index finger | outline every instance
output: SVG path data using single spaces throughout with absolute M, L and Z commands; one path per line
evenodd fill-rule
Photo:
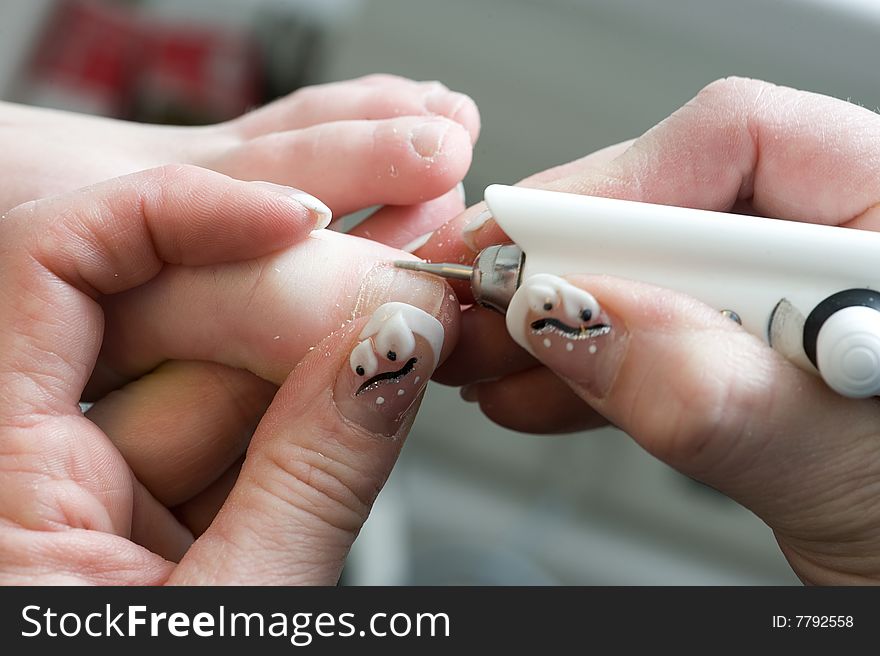
M 13 209 L 0 224 L 0 279 L 5 282 L 0 295 L 0 386 L 5 393 L 0 401 L 0 412 L 46 411 L 77 412 L 80 394 L 92 370 L 102 340 L 103 314 L 93 299 L 141 285 L 157 274 L 165 263 L 200 265 L 253 258 L 295 242 L 320 224 L 315 199 L 286 187 L 233 180 L 225 176 L 193 167 L 169 166 L 104 182 L 90 188 L 55 197 L 33 201 Z

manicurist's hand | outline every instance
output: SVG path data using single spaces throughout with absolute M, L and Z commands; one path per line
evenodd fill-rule
M 389 472 L 412 421 L 426 382 L 457 336 L 457 305 L 442 282 L 394 271 L 383 264 L 400 253 L 372 242 L 315 229 L 325 218 L 319 204 L 296 190 L 271 184 L 243 182 L 193 167 L 171 166 L 115 179 L 76 192 L 26 203 L 9 211 L 0 221 L 0 439 L 0 580 L 5 583 L 250 583 L 335 583 L 351 544 Z M 78 404 L 84 398 L 95 403 L 84 416 Z
M 880 583 L 880 407 L 876 399 L 854 400 L 841 397 L 713 309 L 679 293 L 588 271 L 565 277 L 537 276 L 526 281 L 513 299 L 509 335 L 502 316 L 475 306 L 464 313 L 460 346 L 436 376 L 442 382 L 466 386 L 462 394 L 500 424 L 527 432 L 564 432 L 614 423 L 658 458 L 738 500 L 770 524 L 789 563 L 805 582 L 824 584 Z M 865 108 L 831 98 L 746 79 L 728 79 L 711 84 L 685 106 L 634 142 L 613 147 L 523 181 L 524 185 L 569 192 L 874 230 L 880 227 L 880 117 Z M 480 204 L 439 230 L 416 254 L 437 261 L 470 261 L 479 249 L 506 239 Z M 556 317 L 587 327 L 586 340 L 536 334 L 532 322 Z

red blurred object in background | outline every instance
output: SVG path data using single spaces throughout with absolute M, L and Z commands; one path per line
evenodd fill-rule
M 249 31 L 199 25 L 173 25 L 146 16 L 135 7 L 124 7 L 88 0 L 65 0 L 59 3 L 36 44 L 21 86 L 21 100 L 26 102 L 140 121 L 185 124 L 209 123 L 229 119 L 260 103 L 263 97 L 260 50 Z

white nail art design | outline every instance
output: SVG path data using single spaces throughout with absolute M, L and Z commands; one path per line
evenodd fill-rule
M 528 278 L 515 293 L 507 310 L 506 321 L 508 331 L 516 342 L 531 353 L 535 354 L 532 341 L 526 338 L 530 335 L 538 339 L 548 349 L 554 344 L 551 337 L 557 336 L 567 341 L 565 350 L 571 352 L 571 342 L 591 338 L 608 332 L 611 327 L 599 322 L 600 308 L 595 298 L 587 292 L 554 275 L 546 274 L 537 274 Z
M 362 341 L 353 350 L 350 359 L 351 370 L 359 376 L 363 376 L 368 380 L 374 376 L 379 368 L 379 358 L 392 362 L 399 362 L 402 372 L 416 349 L 415 335 L 421 336 L 430 347 L 432 360 L 427 366 L 431 371 L 436 367 L 444 339 L 444 330 L 442 324 L 434 317 L 420 309 L 404 303 L 392 302 L 383 305 L 378 308 L 359 336 Z
M 345 417 L 372 432 L 390 437 L 396 435 L 408 414 L 418 400 L 439 360 L 444 338 L 444 327 L 435 317 L 416 307 L 402 302 L 391 302 L 378 307 L 359 335 L 359 341 L 352 351 L 348 364 L 339 375 L 334 390 L 334 398 L 337 406 Z

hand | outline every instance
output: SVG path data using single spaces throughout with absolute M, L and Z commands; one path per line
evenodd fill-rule
M 0 389 L 0 579 L 6 583 L 250 583 L 335 583 L 350 546 L 397 455 L 434 366 L 448 353 L 457 335 L 457 310 L 444 284 L 419 276 L 400 275 L 376 263 L 399 253 L 370 242 L 322 231 L 309 235 L 318 220 L 295 191 L 263 183 L 244 183 L 192 167 L 167 167 L 112 180 L 78 192 L 26 203 L 0 219 Z M 153 336 L 149 300 L 161 300 L 163 284 L 211 288 L 211 295 L 191 298 L 193 308 L 166 303 L 158 310 L 167 320 L 191 312 L 197 319 L 174 343 L 182 351 L 196 343 L 205 355 L 271 374 L 282 386 L 262 420 L 251 406 L 270 401 L 273 385 L 254 386 L 254 374 L 205 362 L 170 363 L 98 400 L 85 418 L 77 406 L 86 385 L 106 387 L 114 371 L 113 345 Z M 234 340 L 262 327 L 272 336 L 241 347 Z M 239 464 L 252 424 L 259 422 L 246 459 Z M 194 386 L 165 387 L 168 377 Z M 252 274 L 238 286 L 235 277 L 244 270 Z M 407 369 L 395 378 L 382 373 Z
M 417 82 L 389 75 L 372 75 L 355 80 L 303 88 L 273 103 L 227 123 L 195 128 L 145 125 L 69 113 L 0 103 L 0 167 L 4 181 L 0 197 L 0 214 L 25 201 L 69 191 L 107 179 L 169 163 L 194 164 L 245 180 L 265 180 L 302 189 L 324 201 L 337 217 L 375 205 L 388 205 L 358 227 L 356 233 L 398 247 L 429 231 L 464 208 L 454 186 L 462 180 L 470 164 L 472 147 L 478 136 L 480 123 L 477 107 L 469 97 L 451 91 L 438 82 Z
M 880 408 L 875 400 L 850 400 L 838 395 L 717 312 L 681 294 L 643 284 L 594 274 L 527 281 L 514 298 L 517 315 L 509 338 L 502 316 L 475 307 L 464 313 L 461 345 L 436 377 L 445 383 L 468 384 L 462 394 L 501 425 L 530 432 L 563 432 L 614 423 L 662 461 L 740 501 L 768 523 L 794 570 L 805 582 L 831 584 L 877 582 L 880 576 Z M 623 144 L 531 178 L 522 184 L 562 191 L 875 230 L 880 226 L 880 116 L 853 104 L 752 80 L 726 79 L 710 85 L 684 107 L 631 144 Z M 430 260 L 471 260 L 478 249 L 506 238 L 492 221 L 475 221 L 482 209 L 479 205 L 444 227 L 417 254 Z M 608 324 L 611 331 L 576 343 L 551 339 L 549 348 L 526 328 L 525 321 L 559 312 L 559 300 L 593 310 L 587 325 Z M 553 309 L 527 303 L 544 295 Z

